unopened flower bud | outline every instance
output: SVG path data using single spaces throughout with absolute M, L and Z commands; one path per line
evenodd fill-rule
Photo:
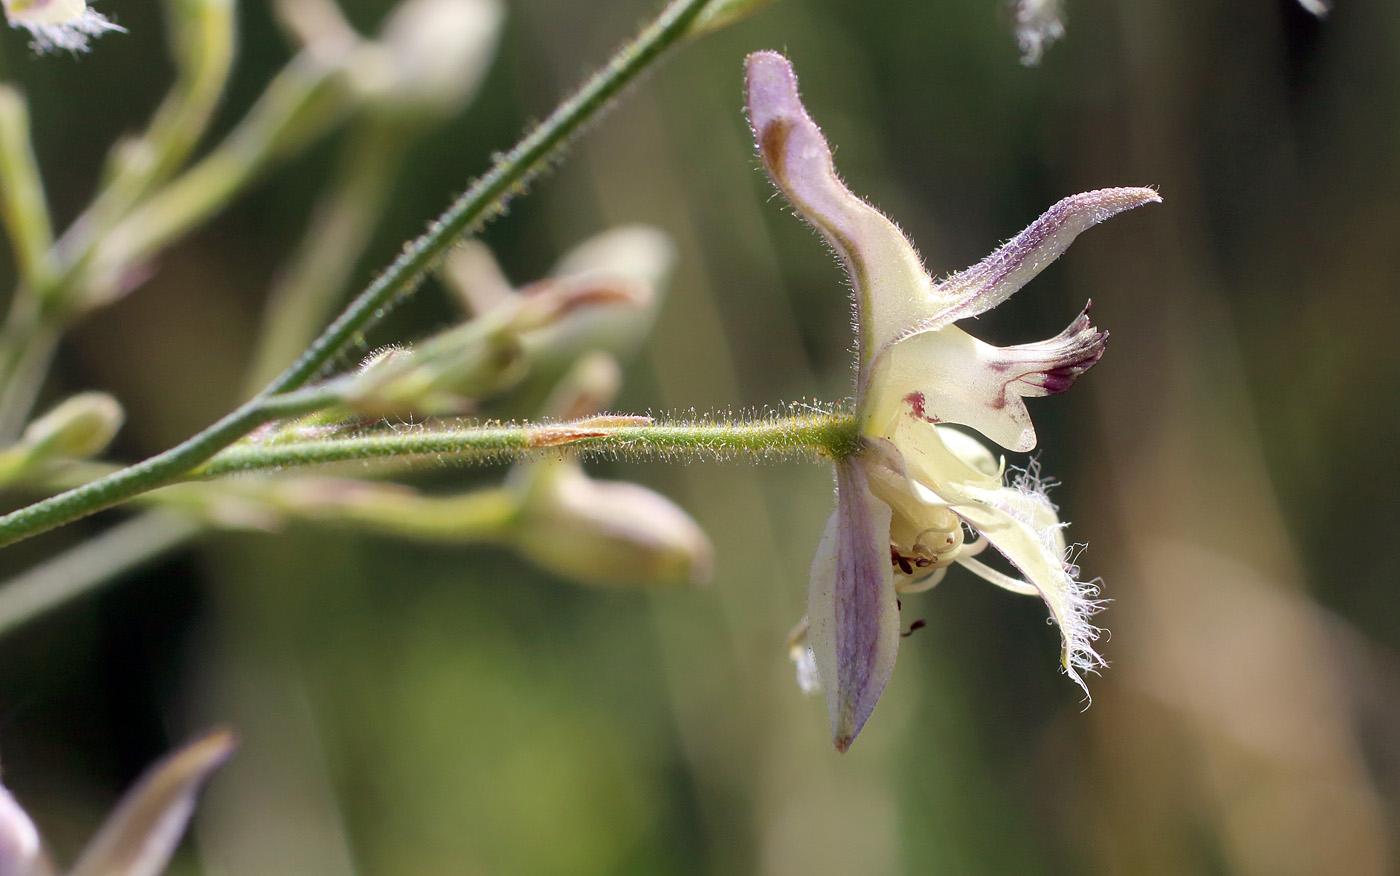
M 608 407 L 620 389 L 623 374 L 615 358 L 604 352 L 595 352 L 581 357 L 552 390 L 543 407 L 544 415 L 549 418 L 564 421 L 578 420 L 598 413 Z
M 668 235 L 649 225 L 619 226 L 588 239 L 564 255 L 545 284 L 563 284 L 576 289 L 595 287 L 626 290 L 631 300 L 616 305 L 582 310 L 526 337 L 526 348 L 539 362 L 570 362 L 585 350 L 603 350 L 623 357 L 638 347 L 649 333 L 662 299 L 667 278 L 675 262 L 675 247 Z
M 371 356 L 348 384 L 345 401 L 356 410 L 376 416 L 413 412 L 428 415 L 463 413 L 470 408 L 474 400 L 492 394 L 517 382 L 526 370 L 518 337 L 508 331 L 485 331 L 474 321 L 430 338 L 413 350 L 395 349 Z
M 386 110 L 411 116 L 453 116 L 476 92 L 494 57 L 504 13 L 500 0 L 404 0 L 389 14 L 377 43 L 378 55 L 367 55 L 363 63 L 377 68 L 365 81 Z
M 6 788 L 0 785 L 0 876 L 30 876 L 36 872 L 40 854 L 40 839 L 34 823 Z
M 401 351 L 371 360 L 348 385 L 346 402 L 359 410 L 377 415 L 410 410 L 422 414 L 462 413 L 475 401 L 517 383 L 527 372 L 530 360 L 523 338 L 597 306 L 635 303 L 636 289 L 611 285 L 562 283 L 541 283 L 509 298 L 505 303 L 482 316 L 426 340 L 411 351 Z
M 21 443 L 29 448 L 31 459 L 70 458 L 88 458 L 103 452 L 120 428 L 124 419 L 123 409 L 115 398 L 103 392 L 85 392 L 69 398 L 30 424 L 24 431 Z
M 712 546 L 703 531 L 682 509 L 658 493 L 633 483 L 592 480 L 572 462 L 541 463 L 531 472 L 532 482 L 515 531 L 514 544 L 523 555 L 557 574 L 589 584 L 623 587 L 645 587 L 708 583 L 713 572 Z
M 31 47 L 37 54 L 60 49 L 76 52 L 88 51 L 90 39 L 109 31 L 126 32 L 122 28 L 88 7 L 84 0 L 3 0 L 4 12 L 11 27 L 27 29 L 32 36 Z

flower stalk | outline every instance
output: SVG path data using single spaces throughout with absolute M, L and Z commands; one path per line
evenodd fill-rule
M 411 293 L 460 238 L 501 212 L 510 198 L 551 165 L 551 159 L 632 82 L 673 47 L 692 36 L 695 21 L 714 0 L 674 0 L 598 72 L 461 195 L 422 236 L 405 246 L 403 253 L 263 392 L 197 435 L 171 449 L 103 479 L 0 517 L 0 547 L 128 500 L 142 492 L 178 481 L 182 476 L 266 422 L 331 407 L 339 401 L 333 394 L 309 389 L 305 395 L 291 393 L 316 376 L 392 306 Z

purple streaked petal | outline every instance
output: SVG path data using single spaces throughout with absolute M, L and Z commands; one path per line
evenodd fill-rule
M 32 820 L 6 788 L 0 785 L 0 876 L 33 876 L 41 871 L 41 844 L 38 832 Z
M 796 76 L 788 60 L 775 52 L 756 52 L 747 58 L 747 98 L 750 120 L 762 161 L 771 179 L 805 220 L 815 227 L 838 253 L 848 273 L 856 299 L 861 371 L 883 345 L 919 320 L 933 316 L 942 305 L 933 297 L 933 285 L 916 250 L 894 223 L 850 191 L 837 176 L 827 141 L 800 101 Z
M 808 638 L 827 700 L 833 743 L 844 754 L 869 718 L 893 670 L 899 639 L 899 620 L 890 555 L 891 508 L 872 495 L 861 460 L 837 463 L 837 508 L 829 520 L 812 565 L 808 604 L 809 624 Z
M 1062 392 L 1102 357 L 1108 335 L 1090 324 L 1086 310 L 1060 334 L 1044 341 L 1002 348 L 989 345 L 952 326 L 907 337 L 895 343 L 876 366 L 874 390 L 869 405 L 871 423 L 887 423 L 901 414 L 932 423 L 960 424 L 977 430 L 990 440 L 1014 451 L 1029 451 L 1037 445 L 1035 431 L 1023 399 Z
M 186 745 L 151 767 L 124 797 L 85 849 L 69 876 L 158 876 L 164 869 L 181 838 L 194 808 L 197 793 L 212 773 L 228 759 L 237 742 L 230 731 L 218 731 Z
M 979 315 L 1002 303 L 1063 253 L 1078 235 L 1089 228 L 1119 213 L 1149 203 L 1162 201 L 1152 188 L 1131 187 L 1103 189 L 1070 196 L 1055 204 L 1026 229 L 978 264 L 952 276 L 937 285 L 936 292 L 941 297 L 956 299 L 959 303 L 947 312 L 915 326 L 911 333 L 936 329 L 951 322 Z

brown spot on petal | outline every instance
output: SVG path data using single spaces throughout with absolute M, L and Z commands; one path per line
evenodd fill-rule
M 784 167 L 785 163 L 786 145 L 792 124 L 785 119 L 777 118 L 768 123 L 759 133 L 758 137 L 760 152 L 767 170 L 774 179 L 782 179 L 785 175 Z

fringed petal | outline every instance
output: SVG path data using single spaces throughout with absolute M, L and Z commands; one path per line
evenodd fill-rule
M 1079 569 L 1071 560 L 1063 535 L 1063 526 L 1033 466 L 1019 475 L 1010 487 L 992 491 L 972 487 L 963 489 L 951 484 L 945 488 L 955 513 L 977 530 L 1020 571 L 1027 581 L 1018 582 L 975 561 L 961 560 L 962 564 L 993 583 L 1016 592 L 1026 592 L 1026 584 L 1035 589 L 1044 600 L 1062 636 L 1062 665 L 1066 673 L 1088 693 L 1081 673 L 1099 670 L 1106 663 L 1092 647 L 1100 632 L 1088 619 L 1102 607 L 1095 584 L 1078 580 Z

